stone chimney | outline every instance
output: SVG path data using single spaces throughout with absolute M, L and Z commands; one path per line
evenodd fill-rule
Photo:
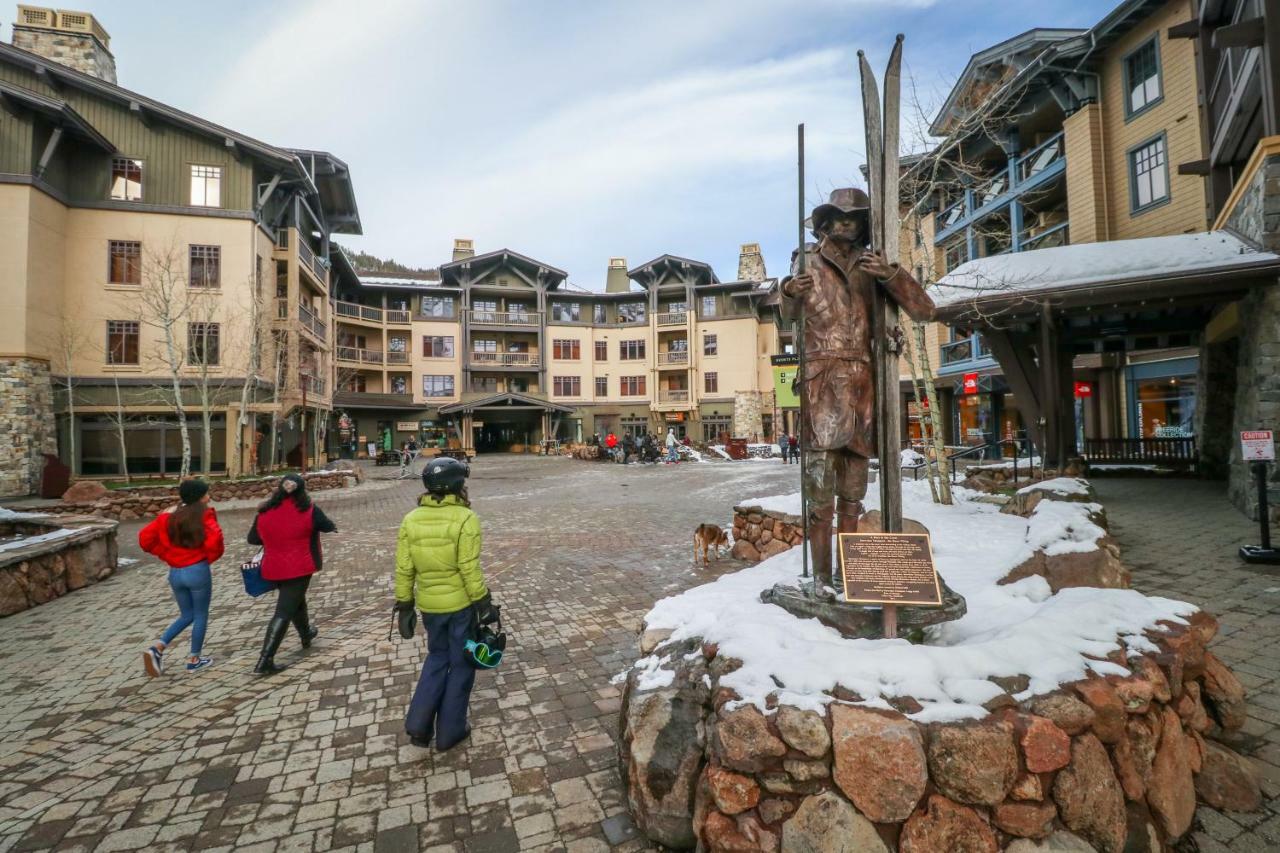
M 474 246 L 474 241 L 471 239 L 455 239 L 453 243 L 452 260 L 455 261 L 473 257 L 475 255 Z
M 760 245 L 756 243 L 741 244 L 737 278 L 740 281 L 761 281 L 767 278 L 765 264 L 761 252 Z
M 16 19 L 13 24 L 13 46 L 24 50 L 113 84 L 117 82 L 115 60 L 109 48 L 110 36 L 91 13 L 18 5 Z
M 631 288 L 627 270 L 626 258 L 616 257 L 609 259 L 606 282 L 606 293 L 622 293 L 629 292 Z

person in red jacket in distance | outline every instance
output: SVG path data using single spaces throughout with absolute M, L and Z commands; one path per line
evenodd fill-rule
M 188 625 L 192 627 L 190 653 L 186 666 L 188 672 L 202 669 L 212 664 L 212 658 L 201 654 L 207 626 L 212 587 L 210 566 L 224 554 L 223 534 L 213 508 L 209 503 L 208 484 L 199 478 L 182 482 L 179 488 L 180 505 L 161 514 L 139 532 L 139 544 L 143 550 L 158 557 L 170 566 L 168 580 L 181 614 L 143 654 L 144 668 L 149 676 L 156 677 L 163 673 L 163 652 Z

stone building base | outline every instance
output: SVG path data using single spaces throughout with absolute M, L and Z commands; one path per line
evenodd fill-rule
M 38 492 L 45 453 L 56 454 L 57 450 L 53 411 L 53 392 L 48 364 L 42 360 L 19 357 L 0 357 L 0 497 L 26 496 Z

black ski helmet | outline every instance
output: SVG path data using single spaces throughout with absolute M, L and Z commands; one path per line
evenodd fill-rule
M 469 466 L 465 463 L 450 457 L 437 457 L 430 461 L 422 474 L 423 485 L 427 491 L 434 494 L 458 493 L 469 475 Z

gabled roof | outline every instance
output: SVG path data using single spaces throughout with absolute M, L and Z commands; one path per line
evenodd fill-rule
M 442 406 L 437 410 L 441 414 L 449 414 L 473 411 L 479 409 L 504 408 L 502 407 L 538 408 L 551 412 L 570 414 L 575 410 L 571 407 L 559 404 L 528 395 L 512 392 L 505 392 L 467 401 Z
M 118 149 L 94 128 L 88 121 L 62 100 L 45 96 L 0 80 L 0 101 L 9 101 L 44 116 L 69 133 L 100 148 L 107 153 L 115 153 Z
M 439 267 L 442 279 L 447 283 L 452 278 L 456 280 L 459 270 L 470 268 L 480 268 L 488 266 L 498 266 L 509 263 L 533 273 L 535 278 L 540 273 L 549 274 L 548 289 L 554 289 L 568 277 L 568 272 L 509 249 L 505 248 L 449 262 Z
M 299 159 L 315 183 L 325 219 L 332 232 L 359 235 L 363 233 L 349 168 L 345 162 L 329 152 L 304 149 L 287 149 Z
M 716 284 L 720 282 L 711 266 L 704 262 L 668 254 L 664 254 L 628 271 L 627 276 L 636 281 L 646 288 L 658 277 L 664 272 L 678 270 L 691 269 L 702 272 L 707 280 L 703 283 Z M 651 279 L 647 282 L 643 279 Z
M 1088 32 L 1077 28 L 1033 28 L 978 52 L 972 55 L 930 126 L 930 133 L 941 137 L 948 133 L 947 122 L 968 112 L 961 107 L 963 96 L 982 81 L 985 75 L 993 75 L 991 83 L 1007 76 L 1010 69 L 1015 73 L 1024 69 L 1037 57 L 1053 45 Z

